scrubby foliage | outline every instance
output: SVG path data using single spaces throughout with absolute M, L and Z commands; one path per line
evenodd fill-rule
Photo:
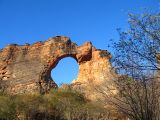
M 5 120 L 23 119 L 26 120 L 96 120 L 100 119 L 105 120 L 105 119 L 109 120 L 111 116 L 110 115 L 108 111 L 102 106 L 100 104 L 94 103 L 88 100 L 81 94 L 70 89 L 60 89 L 56 90 L 52 90 L 49 94 L 43 95 L 38 94 L 26 95 L 18 95 L 14 96 L 4 95 L 0 95 L 0 119 Z
M 16 109 L 15 104 L 13 98 L 13 97 L 1 94 L 0 97 L 0 119 L 5 120 L 11 120 L 15 118 L 16 116 Z

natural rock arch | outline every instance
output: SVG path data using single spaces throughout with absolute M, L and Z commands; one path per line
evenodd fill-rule
M 90 90 L 92 83 L 96 84 L 100 84 L 107 80 L 109 81 L 114 75 L 112 71 L 112 67 L 110 62 L 111 54 L 105 50 L 95 49 L 97 48 L 93 47 L 91 42 L 87 42 L 80 46 L 76 45 L 75 43 L 71 42 L 70 38 L 62 36 L 56 36 L 58 37 L 51 38 L 43 42 L 38 42 L 34 44 L 30 45 L 28 44 L 20 46 L 15 44 L 8 45 L 4 49 L 0 50 L 0 77 L 1 83 L 5 84 L 8 87 L 3 87 L 4 91 L 6 91 L 11 94 L 32 93 L 41 91 L 42 93 L 47 91 L 51 88 L 56 86 L 50 75 L 52 70 L 62 58 L 71 57 L 75 59 L 79 65 L 79 71 L 77 79 L 72 83 L 73 88 L 80 89 L 86 89 Z
M 79 71 L 79 65 L 77 61 L 72 57 L 66 57 L 64 58 L 63 58 L 60 60 L 55 68 L 51 70 L 51 76 L 53 80 L 58 86 L 59 87 L 63 87 L 65 85 L 70 85 L 72 82 L 73 81 L 76 79 Z

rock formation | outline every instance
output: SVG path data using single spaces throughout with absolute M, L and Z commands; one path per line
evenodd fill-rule
M 74 43 L 67 37 L 61 36 L 56 37 L 52 38 L 43 42 L 38 42 L 34 44 L 30 45 L 28 44 L 20 46 L 15 44 L 11 44 L 0 50 L 0 89 L 8 93 L 12 94 L 31 93 L 39 92 L 44 93 L 48 91 L 53 87 L 57 87 L 56 83 L 52 80 L 51 75 L 51 70 L 55 68 L 57 64 L 62 58 L 67 57 L 71 57 L 75 59 L 79 65 L 79 71 L 77 79 L 72 82 L 73 88 L 81 90 L 88 89 L 87 95 L 91 97 L 95 97 L 92 92 L 88 92 L 93 90 L 93 86 L 102 84 L 107 81 L 110 82 L 114 75 L 111 65 L 110 60 L 111 56 L 110 53 L 104 50 L 100 50 L 93 47 L 91 42 L 87 42 L 80 46 L 79 46 Z

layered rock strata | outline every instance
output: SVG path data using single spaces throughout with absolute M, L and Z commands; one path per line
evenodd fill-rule
M 16 94 L 33 93 L 37 92 L 44 93 L 48 91 L 52 88 L 56 88 L 57 84 L 52 80 L 51 75 L 51 70 L 54 69 L 60 60 L 66 57 L 71 57 L 75 59 L 79 65 L 79 71 L 77 79 L 72 82 L 72 87 L 80 91 L 87 90 L 86 94 L 92 98 L 96 96 L 92 94 L 95 85 L 100 85 L 107 81 L 110 85 L 111 80 L 114 76 L 114 72 L 112 72 L 112 67 L 110 61 L 111 57 L 110 53 L 105 50 L 96 49 L 91 42 L 87 42 L 80 46 L 72 42 L 71 42 L 70 38 L 62 36 L 56 36 L 58 37 L 51 38 L 43 42 L 38 42 L 31 45 L 28 44 L 22 45 L 11 44 L 0 50 L 0 87 L 1 91 L 4 91 L 11 94 Z

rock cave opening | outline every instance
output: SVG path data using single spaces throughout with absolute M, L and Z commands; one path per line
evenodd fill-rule
M 54 81 L 58 86 L 59 87 L 63 84 L 69 84 L 74 80 L 77 78 L 79 70 L 79 66 L 77 62 L 74 58 L 70 57 L 66 57 L 62 59 L 58 62 L 58 63 L 54 69 L 52 69 L 51 74 L 51 76 Z

